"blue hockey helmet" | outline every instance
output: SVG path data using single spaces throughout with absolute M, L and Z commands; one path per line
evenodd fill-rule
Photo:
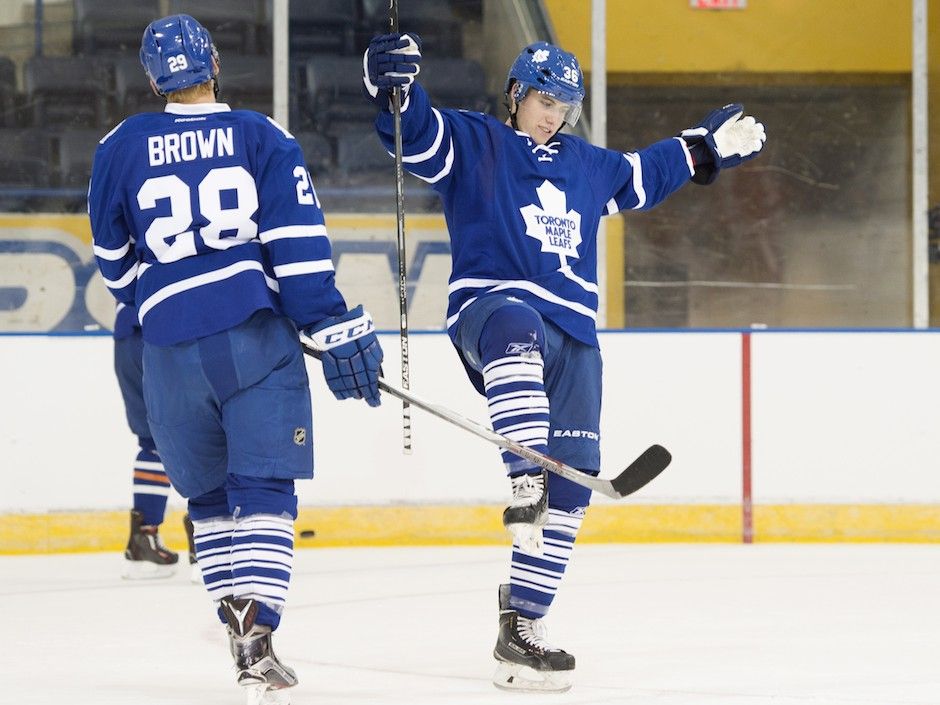
M 162 95 L 206 82 L 215 77 L 214 58 L 218 61 L 218 54 L 209 33 L 199 22 L 189 15 L 177 14 L 154 21 L 144 30 L 140 52 L 140 60 L 148 77 L 152 80 L 158 92 Z
M 507 77 L 505 92 L 511 94 L 518 104 L 525 96 L 530 88 L 552 97 L 569 105 L 564 121 L 573 126 L 579 118 L 585 93 L 582 73 L 577 59 L 574 55 L 546 42 L 536 42 L 523 49 L 510 68 Z

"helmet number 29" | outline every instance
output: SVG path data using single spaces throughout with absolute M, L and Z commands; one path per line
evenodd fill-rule
M 169 56 L 167 59 L 167 66 L 172 74 L 184 70 L 188 68 L 188 62 L 186 56 L 182 53 L 177 55 Z

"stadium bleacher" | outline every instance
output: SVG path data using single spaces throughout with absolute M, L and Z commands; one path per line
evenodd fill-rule
M 162 100 L 152 94 L 137 56 L 142 29 L 164 9 L 193 15 L 208 28 L 221 54 L 221 99 L 235 107 L 272 114 L 272 0 L 143 0 L 116 4 L 102 0 L 72 0 L 66 52 L 14 57 L 0 56 L 0 124 L 10 148 L 11 167 L 0 179 L 0 189 L 31 189 L 72 211 L 83 207 L 83 192 L 97 139 L 127 116 L 142 111 L 162 109 Z M 321 190 L 346 189 L 362 184 L 395 186 L 390 161 L 373 132 L 374 109 L 361 95 L 361 54 L 370 37 L 387 30 L 387 2 L 371 0 L 324 0 L 313 3 L 289 3 L 289 127 L 298 137 Z M 487 93 L 483 66 L 462 54 L 462 22 L 469 13 L 482 12 L 477 0 L 417 0 L 402 9 L 401 24 L 420 33 L 427 50 L 422 77 L 435 102 L 442 106 L 489 111 L 496 102 Z M 4 199 L 2 207 L 22 207 L 27 201 L 20 197 Z

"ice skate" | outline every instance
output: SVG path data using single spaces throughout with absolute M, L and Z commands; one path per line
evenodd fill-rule
M 183 516 L 184 530 L 186 534 L 188 546 L 188 553 L 190 569 L 190 582 L 197 584 L 203 584 L 201 571 L 198 565 L 196 555 L 194 539 L 194 529 L 193 524 L 188 513 Z
M 503 523 L 513 536 L 513 540 L 522 552 L 532 555 L 540 556 L 543 552 L 543 528 L 548 521 L 547 471 L 542 470 L 534 474 L 524 474 L 510 478 L 512 483 L 513 498 L 510 504 L 503 512 Z
M 150 579 L 171 577 L 175 572 L 179 554 L 168 549 L 162 542 L 158 533 L 158 526 L 143 526 L 143 514 L 133 509 L 130 514 L 131 519 L 130 536 L 124 553 L 125 563 L 123 575 L 124 579 Z
M 528 619 L 509 607 L 510 585 L 501 585 L 499 591 L 500 614 L 499 619 L 499 632 L 494 654 L 498 664 L 493 679 L 494 685 L 500 689 L 536 692 L 564 692 L 572 687 L 575 664 L 574 656 L 547 643 L 545 626 L 540 619 Z
M 259 608 L 256 600 L 225 597 L 220 602 L 223 613 L 227 621 L 231 652 L 237 669 L 237 683 L 245 689 L 246 705 L 289 705 L 290 699 L 287 690 L 299 683 L 295 672 L 277 658 L 272 645 L 272 630 L 270 626 L 254 623 Z

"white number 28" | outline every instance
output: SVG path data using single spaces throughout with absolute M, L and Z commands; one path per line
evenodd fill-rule
M 140 210 L 154 209 L 160 199 L 169 199 L 170 215 L 156 217 L 145 233 L 146 244 L 160 263 L 168 263 L 196 254 L 195 233 L 197 229 L 205 245 L 220 251 L 247 242 L 258 234 L 257 224 L 250 218 L 258 210 L 258 197 L 255 183 L 250 173 L 242 166 L 211 169 L 197 187 L 197 203 L 203 226 L 196 228 L 194 222 L 190 187 L 175 174 L 146 179 L 136 196 Z M 235 207 L 225 208 L 222 203 L 222 193 L 226 191 L 235 191 Z

